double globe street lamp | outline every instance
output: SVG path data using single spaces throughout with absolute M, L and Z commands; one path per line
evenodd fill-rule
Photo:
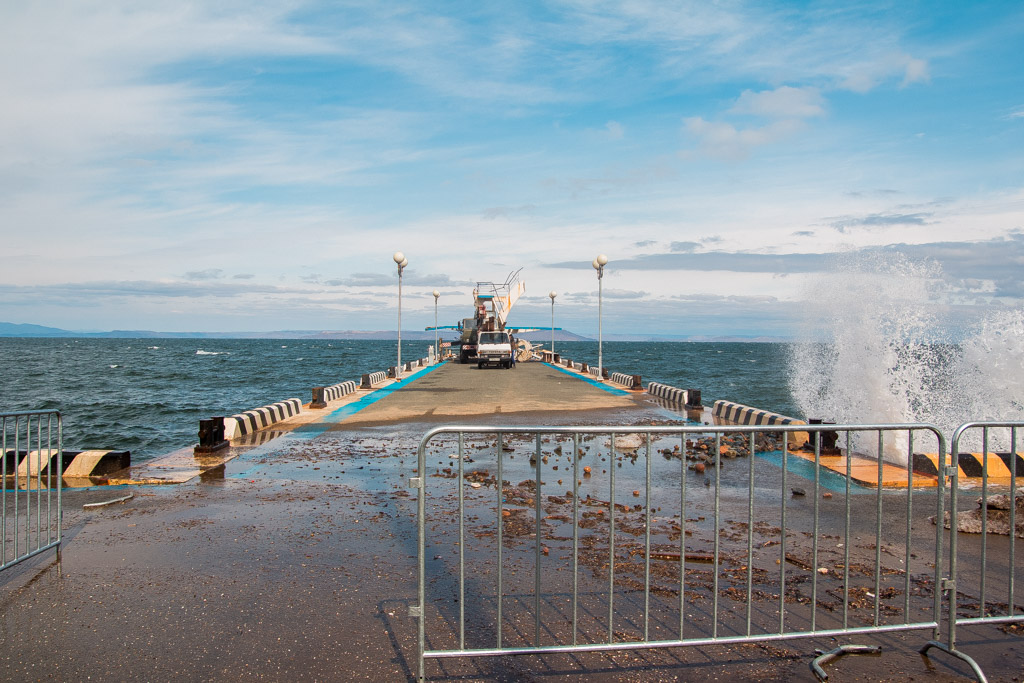
M 557 294 L 553 289 L 548 295 L 551 300 L 551 362 L 554 363 L 554 355 L 555 351 L 554 340 L 554 305 Z
M 598 373 L 598 381 L 604 381 L 602 348 L 603 344 L 602 335 L 602 287 L 603 271 L 605 266 L 608 262 L 608 257 L 604 254 L 600 254 L 592 261 L 592 266 L 597 272 L 599 287 L 599 350 Z
M 398 288 L 398 338 L 397 355 L 396 380 L 400 380 L 402 375 L 401 346 L 401 306 L 402 284 L 402 276 L 404 269 L 408 264 L 408 260 L 401 251 L 396 251 L 393 255 L 393 261 L 397 264 L 398 278 L 399 283 Z
M 440 361 L 440 357 L 438 331 L 438 300 L 440 295 L 439 291 L 435 289 L 432 293 L 435 300 L 435 323 L 434 327 L 435 333 L 434 358 L 435 363 Z

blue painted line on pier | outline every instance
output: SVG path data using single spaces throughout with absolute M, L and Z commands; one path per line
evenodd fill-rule
M 428 367 L 411 375 L 405 380 L 378 389 L 358 400 L 340 407 L 322 419 L 323 422 L 335 423 L 340 422 L 382 399 L 394 392 L 402 389 L 412 380 L 426 375 L 441 367 L 443 363 Z
M 846 477 L 821 466 L 819 477 L 819 488 L 836 493 L 846 493 Z M 785 458 L 785 464 L 788 471 L 801 477 L 813 483 L 815 474 L 815 467 L 814 463 L 797 456 L 790 455 Z M 783 451 L 757 452 L 757 457 L 780 468 L 783 468 Z M 864 487 L 851 480 L 850 485 L 850 495 L 876 493 L 875 489 Z
M 608 392 L 615 395 L 629 396 L 629 392 L 611 386 L 604 382 L 600 382 L 595 379 L 589 377 L 569 370 L 560 366 L 545 362 L 544 365 L 555 369 Z
M 440 363 L 415 372 L 401 381 L 377 389 L 356 401 L 339 407 L 316 422 L 301 426 L 295 429 L 293 433 L 302 434 L 305 438 L 310 438 L 324 432 L 332 425 L 340 422 L 388 396 L 392 393 L 402 389 L 412 381 L 428 374 L 441 367 L 445 363 Z

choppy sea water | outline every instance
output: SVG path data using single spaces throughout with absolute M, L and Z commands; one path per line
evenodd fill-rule
M 362 374 L 394 366 L 397 348 L 394 341 L 336 340 L 0 338 L 0 412 L 46 409 L 61 410 L 64 421 L 64 442 L 67 449 L 105 448 L 131 451 L 135 463 L 196 443 L 199 418 L 227 415 L 292 397 L 310 401 L 312 387 L 359 379 Z M 606 342 L 603 346 L 604 365 L 612 371 L 642 375 L 644 383 L 656 381 L 683 388 L 701 389 L 705 406 L 720 397 L 792 415 L 795 407 L 789 388 L 785 344 L 725 343 L 644 343 Z M 597 342 L 556 342 L 556 352 L 574 360 L 597 363 Z M 402 360 L 426 357 L 429 341 L 403 341 Z

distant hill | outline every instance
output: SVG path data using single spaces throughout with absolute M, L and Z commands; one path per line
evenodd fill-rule
M 0 337 L 67 337 L 90 338 L 142 338 L 259 339 L 389 340 L 397 340 L 396 330 L 284 330 L 265 332 L 162 332 L 146 330 L 117 330 L 98 332 L 73 331 L 31 324 L 19 324 L 0 322 Z M 432 331 L 418 330 L 402 330 L 402 340 L 434 340 L 436 334 Z M 556 331 L 556 341 L 587 341 L 588 338 L 565 331 Z M 535 332 L 521 334 L 523 338 L 540 341 L 550 340 L 550 332 Z M 457 330 L 439 330 L 441 340 L 452 340 L 458 336 Z
M 75 334 L 62 329 L 30 324 L 17 324 L 5 322 L 0 322 L 0 336 L 5 337 L 62 337 L 73 336 Z
M 551 330 L 546 331 L 541 331 L 525 332 L 517 334 L 516 336 L 525 340 L 538 343 L 551 342 Z M 594 339 L 583 336 L 564 330 L 556 330 L 554 334 L 554 338 L 556 342 L 575 341 L 597 341 Z

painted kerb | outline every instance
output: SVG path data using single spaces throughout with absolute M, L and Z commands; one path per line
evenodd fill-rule
M 419 443 L 417 475 L 409 484 L 418 490 L 418 599 L 409 614 L 418 618 L 419 678 L 424 678 L 427 659 L 624 650 L 772 641 L 927 629 L 938 639 L 940 602 L 934 587 L 942 575 L 943 529 L 927 522 L 928 515 L 942 513 L 942 496 L 909 487 L 899 492 L 863 489 L 815 465 L 805 480 L 790 473 L 790 464 L 800 465 L 787 448 L 792 433 L 809 431 L 805 425 L 746 426 L 617 427 L 446 426 L 430 430 Z M 930 424 L 901 425 L 828 425 L 846 446 L 875 444 L 878 449 L 945 450 L 944 436 Z M 820 441 L 814 438 L 814 465 L 821 464 Z M 799 498 L 792 493 L 794 483 L 808 488 Z M 754 456 L 729 457 L 744 448 Z M 764 481 L 766 466 L 776 481 Z
M 960 467 L 952 464 L 959 462 L 961 453 L 974 451 L 977 447 L 963 447 L 968 440 L 979 446 L 982 457 L 981 488 L 970 488 L 969 494 L 989 503 L 982 507 L 980 536 L 976 536 L 980 549 L 970 564 L 964 563 L 959 556 L 960 531 L 951 535 L 949 554 L 949 571 L 941 586 L 947 597 L 947 623 L 946 638 L 928 643 L 921 652 L 936 647 L 970 664 L 979 682 L 987 680 L 977 664 L 968 654 L 956 649 L 957 625 L 990 623 L 1024 623 L 1024 608 L 1019 602 L 1020 590 L 1014 573 L 1024 564 L 1021 557 L 1021 543 L 1016 537 L 1016 527 L 1020 519 L 1016 497 L 1024 495 L 1019 484 L 1024 481 L 1020 460 L 1017 456 L 1024 448 L 1024 422 L 971 422 L 960 426 L 954 433 L 951 441 L 950 458 L 940 479 L 940 487 L 949 481 L 949 527 L 954 530 L 959 529 Z M 990 535 L 989 505 L 994 502 L 989 496 L 1004 494 L 1009 508 L 998 514 L 1009 527 L 1009 536 Z M 1000 481 L 998 487 L 990 488 L 990 469 L 1002 473 L 1008 471 L 1010 482 Z
M 2 501 L 2 537 L 0 541 L 0 570 L 6 569 L 20 562 L 53 548 L 59 549 L 61 541 L 63 452 L 61 414 L 56 411 L 26 411 L 28 412 L 0 414 L 2 429 L 0 459 L 4 475 L 0 493 Z

